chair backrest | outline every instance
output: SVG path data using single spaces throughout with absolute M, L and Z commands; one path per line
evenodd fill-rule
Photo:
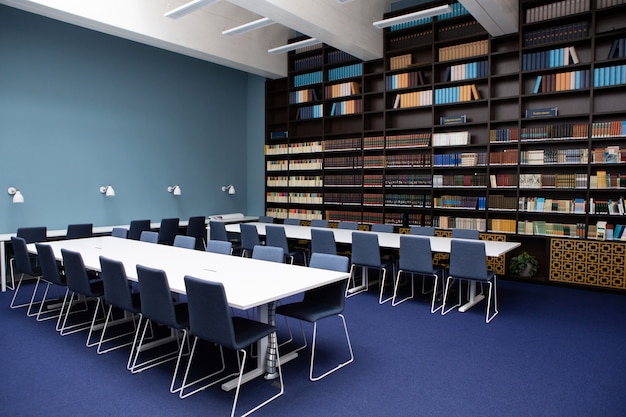
M 345 303 L 345 291 L 349 280 L 345 279 L 325 286 L 309 290 L 305 292 L 303 302 L 307 304 L 316 305 L 322 304 L 329 307 L 335 307 L 334 314 L 339 314 L 343 310 Z M 344 256 L 319 253 L 313 253 L 310 260 L 309 267 L 336 271 L 343 272 L 348 272 L 349 261 L 348 257 Z
M 79 252 L 73 251 L 66 249 L 61 249 L 61 250 L 66 278 L 68 288 L 73 292 L 91 297 L 98 296 L 98 294 L 94 294 L 92 291 L 89 277 L 85 268 L 82 256 Z
M 203 216 L 194 216 L 189 218 L 186 233 L 187 236 L 191 236 L 196 238 L 196 249 L 204 249 L 204 247 L 207 237 L 206 218 Z
M 93 233 L 93 225 L 90 223 L 85 223 L 83 224 L 69 224 L 67 228 L 66 239 L 74 239 L 92 237 Z
M 39 262 L 42 272 L 43 279 L 56 285 L 63 286 L 67 285 L 61 277 L 60 270 L 60 266 L 54 255 L 53 249 L 50 245 L 41 243 L 35 243 L 37 251 Z
M 252 250 L 256 245 L 260 245 L 260 240 L 256 226 L 257 225 L 245 223 L 241 223 L 240 227 L 241 247 L 246 250 Z
M 258 221 L 262 223 L 274 223 L 274 218 L 270 216 L 260 216 Z
M 340 223 L 339 221 L 337 228 L 339 229 L 354 230 L 358 230 L 358 224 L 357 222 L 345 221 L 341 221 Z
M 39 242 L 43 242 L 47 240 L 47 227 L 22 227 L 17 229 L 17 237 L 23 238 L 27 244 L 32 243 Z
M 285 220 L 284 218 L 283 224 L 288 225 L 294 225 L 299 226 L 300 224 L 300 219 L 292 218 L 286 218 Z
M 126 228 L 120 227 L 115 227 L 112 229 L 111 236 L 115 237 L 124 238 L 124 239 L 128 237 L 128 231 Z
M 140 239 L 138 240 L 145 242 L 154 243 L 158 243 L 158 232 L 151 231 L 147 230 L 145 230 L 141 232 Z
M 451 242 L 449 276 L 478 280 L 485 280 L 489 279 L 487 267 L 485 243 L 483 241 L 467 240 L 462 240 L 452 239 Z
M 196 238 L 192 236 L 178 235 L 176 235 L 173 242 L 173 246 L 178 247 L 190 249 L 195 249 L 196 245 Z
M 257 245 L 253 247 L 252 258 L 255 259 L 274 262 L 282 263 L 284 260 L 284 250 L 279 247 Z
M 267 225 L 265 229 L 266 231 L 265 240 L 266 246 L 278 247 L 282 248 L 284 253 L 289 253 L 288 240 L 283 226 L 277 225 Z
M 435 228 L 431 226 L 417 226 L 414 225 L 410 226 L 410 235 L 431 236 L 435 236 Z
M 125 268 L 122 262 L 102 256 L 100 256 L 101 271 L 100 275 L 103 281 L 104 291 L 104 297 L 107 303 L 124 310 L 129 311 L 134 310 L 130 288 Z
M 179 218 L 165 218 L 161 220 L 158 236 L 158 243 L 172 245 L 174 240 L 174 239 L 178 232 L 179 226 Z
M 214 240 L 208 240 L 206 247 L 206 251 L 208 252 L 227 255 L 232 255 L 232 243 L 228 241 Z
M 141 305 L 141 312 L 143 316 L 151 320 L 173 328 L 181 327 L 177 320 L 173 300 L 166 273 L 162 270 L 140 265 L 136 266 L 138 277 Z
M 20 237 L 16 237 L 12 236 L 11 241 L 14 253 L 15 270 L 20 273 L 28 274 L 32 276 L 36 276 L 39 274 L 34 269 L 30 259 L 29 253 L 27 247 L 27 243 L 25 239 Z
M 215 240 L 228 241 L 228 235 L 225 227 L 225 223 L 220 221 L 210 220 L 209 223 L 209 240 Z
M 380 268 L 382 264 L 381 261 L 380 250 L 378 238 L 376 234 L 365 232 L 352 232 L 352 264 L 363 266 L 368 266 Z
M 150 219 L 146 220 L 131 220 L 130 224 L 127 238 L 135 240 L 140 240 L 141 234 L 144 231 L 150 230 Z
M 329 229 L 319 229 L 311 228 L 311 253 L 321 253 L 335 255 L 337 254 L 336 244 L 333 231 Z
M 188 302 L 190 331 L 191 334 L 209 342 L 217 344 L 232 349 L 238 349 L 235 338 L 235 333 L 233 325 L 231 313 L 228 305 L 223 285 L 220 283 L 203 280 L 189 276 L 184 277 Z
M 322 227 L 327 228 L 329 223 L 328 220 L 318 219 L 314 219 L 310 221 L 310 226 L 313 227 Z
M 378 232 L 393 233 L 394 231 L 394 225 L 392 224 L 380 224 L 376 223 L 371 225 L 371 231 Z
M 478 230 L 472 229 L 467 229 L 453 228 L 451 234 L 452 238 L 469 239 L 471 239 L 478 240 L 480 236 L 480 232 Z
M 407 271 L 429 274 L 433 273 L 432 254 L 430 240 L 428 237 L 407 235 L 401 235 L 400 238 L 399 263 L 399 269 Z

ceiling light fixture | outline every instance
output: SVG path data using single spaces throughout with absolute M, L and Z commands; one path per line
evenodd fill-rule
M 279 47 L 273 48 L 268 50 L 268 53 L 274 54 L 278 54 L 287 52 L 291 51 L 308 46 L 310 46 L 322 43 L 322 42 L 314 38 L 310 38 L 304 40 L 284 45 Z
M 194 0 L 184 4 L 164 14 L 164 16 L 169 18 L 176 19 L 182 17 L 195 11 L 201 8 L 217 2 L 218 0 Z
M 448 5 L 443 5 L 441 6 L 435 7 L 407 14 L 389 18 L 374 22 L 373 21 L 373 25 L 378 28 L 386 28 L 394 25 L 408 22 L 424 18 L 432 17 L 446 13 L 451 12 L 452 8 Z
M 24 203 L 24 198 L 22 194 L 18 188 L 13 187 L 9 187 L 7 191 L 9 195 L 13 196 L 12 202 L 15 203 Z
M 232 36 L 233 35 L 239 34 L 269 26 L 276 23 L 269 18 L 265 17 L 260 19 L 246 23 L 242 25 L 223 31 L 222 35 Z

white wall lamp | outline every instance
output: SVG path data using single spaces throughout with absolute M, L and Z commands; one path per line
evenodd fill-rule
M 20 190 L 14 187 L 9 187 L 7 191 L 8 191 L 8 194 L 13 196 L 12 202 L 15 203 L 24 203 L 24 198 Z
M 173 186 L 168 186 L 167 189 L 168 192 L 175 196 L 180 196 L 182 193 L 181 187 L 177 184 Z
M 268 53 L 274 54 L 278 54 L 287 52 L 292 51 L 297 49 L 322 43 L 322 42 L 314 38 L 310 38 L 304 40 L 284 45 L 279 47 L 273 48 L 268 50 Z
M 101 192 L 99 193 L 105 194 L 106 197 L 111 197 L 115 196 L 115 192 L 112 186 L 110 184 L 106 186 L 101 186 L 99 190 Z
M 223 186 L 222 187 L 222 191 L 224 192 L 228 192 L 228 194 L 233 195 L 236 193 L 234 185 L 230 184 L 231 185 Z
M 217 2 L 218 0 L 194 0 L 180 6 L 165 13 L 164 16 L 169 18 L 176 19 L 182 17 L 195 11 L 201 8 Z
M 269 26 L 276 23 L 269 18 L 265 17 L 260 19 L 246 23 L 236 27 L 223 31 L 222 35 L 232 36 L 233 35 L 245 33 L 254 30 Z
M 428 9 L 422 10 L 415 12 L 390 18 L 374 22 L 373 21 L 373 25 L 378 28 L 386 28 L 391 26 L 416 20 L 440 15 L 446 13 L 451 12 L 452 8 L 448 5 L 443 5 Z

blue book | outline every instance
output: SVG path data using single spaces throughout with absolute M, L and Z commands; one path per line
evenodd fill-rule
M 541 85 L 542 77 L 540 74 L 539 76 L 537 76 L 535 84 L 533 90 L 533 94 L 537 94 L 539 91 Z

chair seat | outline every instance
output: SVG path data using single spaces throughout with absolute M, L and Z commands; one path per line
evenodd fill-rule
M 89 297 L 102 297 L 104 294 L 104 284 L 102 280 L 94 280 L 90 281 L 90 287 L 91 293 L 85 294 L 83 294 Z
M 232 319 L 235 332 L 235 339 L 236 349 L 241 349 L 254 343 L 261 338 L 269 335 L 277 330 L 275 326 L 241 317 L 233 317 Z
M 307 321 L 312 323 L 324 318 L 342 313 L 344 307 L 336 305 L 316 303 L 317 304 L 311 304 L 304 302 L 298 302 L 277 306 L 276 313 L 282 315 L 292 317 L 299 320 Z

